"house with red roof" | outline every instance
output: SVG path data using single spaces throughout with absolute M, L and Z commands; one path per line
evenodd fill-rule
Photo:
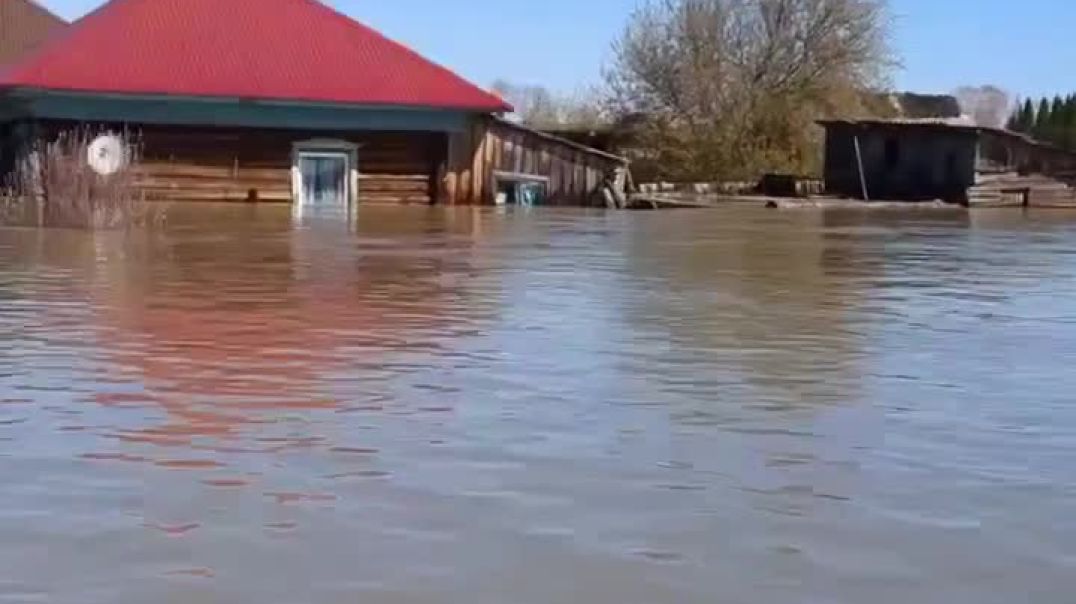
M 248 201 L 289 203 L 301 208 L 350 207 L 367 203 L 493 203 L 525 199 L 559 203 L 583 203 L 600 190 L 608 173 L 624 165 L 620 158 L 508 122 L 500 116 L 512 110 L 504 100 L 316 0 L 111 0 L 14 62 L 0 68 L 0 170 L 33 141 L 53 139 L 65 131 L 83 127 L 136 134 L 141 143 L 140 183 L 148 199 L 167 201 Z

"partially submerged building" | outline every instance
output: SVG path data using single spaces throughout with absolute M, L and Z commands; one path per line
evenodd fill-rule
M 84 127 L 137 134 L 142 144 L 140 183 L 147 199 L 171 201 L 251 201 L 293 203 L 303 207 L 349 207 L 364 203 L 493 203 L 521 198 L 538 203 L 583 204 L 599 193 L 609 174 L 625 165 L 619 157 L 515 125 L 498 117 L 512 109 L 503 100 L 316 0 L 112 0 L 0 71 L 0 172 L 12 169 L 13 159 L 37 141 L 54 140 L 61 132 Z
M 827 193 L 847 197 L 872 200 L 939 200 L 970 205 L 1076 205 L 1070 179 L 1076 175 L 1076 154 L 1031 139 L 1024 135 L 1000 129 L 979 127 L 959 119 L 868 119 L 864 120 L 831 120 L 819 122 L 826 130 L 824 179 Z

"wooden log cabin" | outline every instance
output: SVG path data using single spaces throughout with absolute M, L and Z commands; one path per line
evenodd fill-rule
M 60 133 L 81 128 L 130 134 L 142 142 L 139 182 L 147 199 L 174 202 L 220 201 L 289 203 L 302 207 L 352 207 L 366 203 L 479 204 L 526 202 L 574 205 L 592 202 L 609 174 L 626 165 L 620 157 L 521 127 L 500 117 L 512 109 L 505 101 L 315 0 L 113 0 L 74 23 L 42 47 L 0 71 L 0 173 L 8 173 L 33 142 L 54 140 Z

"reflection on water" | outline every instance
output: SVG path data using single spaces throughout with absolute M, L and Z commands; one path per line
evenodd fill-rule
M 971 602 L 1064 601 L 1076 586 L 1076 413 L 1071 406 L 1076 354 L 1076 214 L 1003 212 L 841 213 L 730 210 L 642 214 L 362 208 L 354 225 L 322 215 L 295 222 L 286 208 L 198 206 L 173 210 L 165 232 L 124 235 L 2 229 L 0 242 L 0 456 L 6 483 L 0 494 L 0 602 L 260 601 L 265 602 Z

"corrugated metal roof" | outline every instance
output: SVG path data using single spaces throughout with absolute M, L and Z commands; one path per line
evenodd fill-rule
M 14 61 L 33 51 L 48 39 L 66 26 L 66 22 L 51 13 L 33 0 L 0 0 L 0 66 Z
M 0 74 L 0 88 L 22 88 L 116 94 L 167 95 L 462 109 L 491 112 L 511 110 L 503 100 L 386 37 L 315 0 L 113 0 L 73 24 L 61 36 Z

